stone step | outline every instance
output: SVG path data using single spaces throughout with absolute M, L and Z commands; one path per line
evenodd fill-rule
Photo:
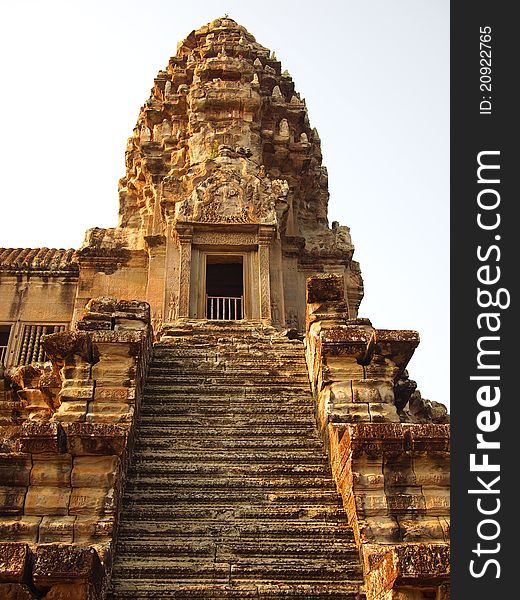
M 265 341 L 261 343 L 245 338 L 243 340 L 233 339 L 227 341 L 221 338 L 218 343 L 207 341 L 191 342 L 181 341 L 168 345 L 154 344 L 153 360 L 164 360 L 170 358 L 178 358 L 196 356 L 204 354 L 211 355 L 217 355 L 238 356 L 239 361 L 249 359 L 258 355 L 264 355 L 272 360 L 282 357 L 298 360 L 304 359 L 304 347 L 302 342 L 284 344 Z
M 184 450 L 204 449 L 210 452 L 214 450 L 242 450 L 249 449 L 253 451 L 273 449 L 278 451 L 303 449 L 308 450 L 314 449 L 323 453 L 323 446 L 321 440 L 316 437 L 310 436 L 305 437 L 301 435 L 280 435 L 272 438 L 260 437 L 256 438 L 252 437 L 240 439 L 230 439 L 224 436 L 208 438 L 191 437 L 187 436 L 182 438 L 172 437 L 173 431 L 169 429 L 169 435 L 159 436 L 137 437 L 136 452 L 155 450 L 169 450 L 173 453 L 177 450 Z
M 279 559 L 295 558 L 339 560 L 358 556 L 358 549 L 354 542 L 327 540 L 314 541 L 304 540 L 293 541 L 261 540 L 253 543 L 213 540 L 209 538 L 197 539 L 192 538 L 176 540 L 166 543 L 162 539 L 158 544 L 156 540 L 131 539 L 126 538 L 119 541 L 118 552 L 124 552 L 125 558 L 133 560 L 137 557 L 145 556 L 149 557 L 153 556 L 168 557 L 172 559 L 187 557 L 209 557 L 217 562 L 234 562 L 246 558 Z
M 269 418 L 276 417 L 301 420 L 308 424 L 309 420 L 313 418 L 314 412 L 310 402 L 303 402 L 297 405 L 282 403 L 261 403 L 227 402 L 209 403 L 204 399 L 197 401 L 196 399 L 189 402 L 174 400 L 166 402 L 151 404 L 147 402 L 142 408 L 140 419 L 140 424 L 163 423 L 173 422 L 180 418 L 186 418 L 194 416 L 221 417 L 233 416 L 238 418 L 249 417 L 256 418 L 265 417 Z
M 265 559 L 260 561 L 252 559 L 242 559 L 236 562 L 215 562 L 206 558 L 193 558 L 189 560 L 175 559 L 168 556 L 154 556 L 142 556 L 133 560 L 128 556 L 124 562 L 117 562 L 114 566 L 114 576 L 135 579 L 154 576 L 157 580 L 166 579 L 178 579 L 195 578 L 199 580 L 223 581 L 246 580 L 250 579 L 278 581 L 303 579 L 310 580 L 337 578 L 345 583 L 351 577 L 360 577 L 359 566 L 352 561 L 336 561 L 332 563 L 326 560 L 302 559 L 279 557 L 269 562 Z
M 217 385 L 209 381 L 195 386 L 188 381 L 185 383 L 171 383 L 163 380 L 155 383 L 147 383 L 144 392 L 145 396 L 164 394 L 179 394 L 205 396 L 228 396 L 232 398 L 263 396 L 281 399 L 288 395 L 303 395 L 310 398 L 310 390 L 304 387 L 300 384 L 293 384 L 287 383 L 283 384 L 275 383 L 252 384 L 240 382 L 231 383 L 228 385 Z
M 266 356 L 249 359 L 238 359 L 234 357 L 227 358 L 221 355 L 215 355 L 215 360 L 202 360 L 198 357 L 191 360 L 188 356 L 158 359 L 154 358 L 149 364 L 148 372 L 153 374 L 166 372 L 175 374 L 185 372 L 192 372 L 197 375 L 206 372 L 224 373 L 238 375 L 246 373 L 253 373 L 257 375 L 274 375 L 285 373 L 289 376 L 295 374 L 307 376 L 307 366 L 303 357 L 298 360 L 294 358 Z
M 123 520 L 120 524 L 120 539 L 128 541 L 134 539 L 153 539 L 156 544 L 163 544 L 180 537 L 184 538 L 204 536 L 213 538 L 217 536 L 221 539 L 236 539 L 240 536 L 240 543 L 250 537 L 254 541 L 273 539 L 293 541 L 304 539 L 353 542 L 354 538 L 352 529 L 346 524 L 315 522 L 255 520 L 242 520 L 228 521 L 203 519 L 205 520 L 184 520 L 180 521 L 162 520 L 139 520 L 129 523 Z
M 159 415 L 155 414 L 141 418 L 139 427 L 145 429 L 152 428 L 160 432 L 164 430 L 175 431 L 181 427 L 203 427 L 211 429 L 221 426 L 229 429 L 236 428 L 244 428 L 271 427 L 277 425 L 285 424 L 289 427 L 300 426 L 305 427 L 310 419 L 308 414 L 267 414 L 242 414 L 238 411 L 214 415 L 200 414 L 194 409 L 191 414 L 170 415 L 164 411 Z
M 191 402 L 195 405 L 211 403 L 215 405 L 233 406 L 246 404 L 244 400 L 248 401 L 251 410 L 258 406 L 262 407 L 292 406 L 313 406 L 313 400 L 309 393 L 300 389 L 286 390 L 283 395 L 267 394 L 250 390 L 236 389 L 232 391 L 228 390 L 206 390 L 202 393 L 193 390 L 177 389 L 173 386 L 168 389 L 162 389 L 157 392 L 146 390 L 143 396 L 143 411 L 148 406 L 170 406 L 176 403 Z
M 240 388 L 266 390 L 279 396 L 279 389 L 290 391 L 298 390 L 302 393 L 311 394 L 308 380 L 303 378 L 271 375 L 263 377 L 258 377 L 252 374 L 240 376 L 227 376 L 223 374 L 207 374 L 203 377 L 199 377 L 194 374 L 159 375 L 147 377 L 145 390 L 153 390 L 170 388 L 182 390 L 189 387 L 192 392 L 203 391 L 216 387 L 235 392 Z
M 160 375 L 176 377 L 182 375 L 200 377 L 204 376 L 223 375 L 237 377 L 238 379 L 244 376 L 251 375 L 258 377 L 286 377 L 291 378 L 294 376 L 304 381 L 308 379 L 307 368 L 305 363 L 299 365 L 283 363 L 269 363 L 264 360 L 259 360 L 257 365 L 249 364 L 235 365 L 231 368 L 231 363 L 223 362 L 196 361 L 190 362 L 180 360 L 176 362 L 172 361 L 166 361 L 162 363 L 152 363 L 149 367 L 148 372 L 154 377 Z
M 228 503 L 224 504 L 216 504 L 195 505 L 189 504 L 185 506 L 177 504 L 173 506 L 157 505 L 141 505 L 137 504 L 125 505 L 123 509 L 124 518 L 128 518 L 132 520 L 161 520 L 165 521 L 209 519 L 227 521 L 231 519 L 236 519 L 310 522 L 337 523 L 346 523 L 347 517 L 339 501 L 336 503 L 313 505 L 299 504 L 295 506 L 270 506 L 249 504 L 245 505 Z
M 251 583 L 207 583 L 183 581 L 159 581 L 154 578 L 135 580 L 113 580 L 109 599 L 121 598 L 138 600 L 150 598 L 163 599 L 172 598 L 184 600 L 231 600 L 247 598 L 258 600 L 277 600 L 285 598 L 296 598 L 308 600 L 362 600 L 358 583 L 340 583 L 334 580 L 323 580 L 319 582 L 262 582 L 257 584 Z
M 277 489 L 276 491 L 255 489 L 216 489 L 206 490 L 205 488 L 153 490 L 137 490 L 130 492 L 127 484 L 123 501 L 123 506 L 173 506 L 178 507 L 196 505 L 220 505 L 225 502 L 230 506 L 237 503 L 242 504 L 246 502 L 271 506 L 307 506 L 311 505 L 326 506 L 337 506 L 340 502 L 340 495 L 335 491 L 315 488 L 311 489 Z
M 151 462 L 136 462 L 129 471 L 128 476 L 136 481 L 140 481 L 142 477 L 151 478 L 159 478 L 161 482 L 166 481 L 176 480 L 187 475 L 191 477 L 195 476 L 208 478 L 223 477 L 244 480 L 241 478 L 275 477 L 282 476 L 290 477 L 321 478 L 330 478 L 331 474 L 329 466 L 322 464 L 310 464 L 305 465 L 291 464 L 286 465 L 270 463 L 262 464 L 257 463 L 249 465 L 245 464 L 238 465 L 229 459 L 224 463 L 203 462 L 202 457 L 199 463 L 175 463 L 171 464 Z
M 160 451 L 153 449 L 146 452 L 142 451 L 135 453 L 132 464 L 136 466 L 145 463 L 164 466 L 166 468 L 177 463 L 189 464 L 202 460 L 215 463 L 232 461 L 233 464 L 243 464 L 247 465 L 260 463 L 271 464 L 295 464 L 300 465 L 313 464 L 328 465 L 328 461 L 325 455 L 321 455 L 312 450 L 265 450 L 260 452 L 242 451 L 234 451 L 232 455 L 227 451 L 213 451 L 209 454 L 202 450 L 178 450 L 172 455 L 171 450 Z
M 138 436 L 147 436 L 148 440 L 152 437 L 171 436 L 178 438 L 185 437 L 191 437 L 199 435 L 205 438 L 222 437 L 229 439 L 237 438 L 242 439 L 254 439 L 258 437 L 272 436 L 274 437 L 291 435 L 298 437 L 306 435 L 314 439 L 319 440 L 315 426 L 308 423 L 304 424 L 263 425 L 252 428 L 248 426 L 233 426 L 209 427 L 202 425 L 184 423 L 177 426 L 161 426 L 154 424 L 143 423 L 139 425 Z
M 168 329 L 172 336 L 156 346 L 146 381 L 134 453 L 125 486 L 110 598 L 176 598 L 197 599 L 242 598 L 360 600 L 361 566 L 352 528 L 348 524 L 315 423 L 313 398 L 310 393 L 302 343 L 277 336 L 275 329 L 244 323 L 203 324 L 193 321 Z
M 174 381 L 187 377 L 197 380 L 210 378 L 220 380 L 224 383 L 231 379 L 236 380 L 247 378 L 252 378 L 260 382 L 264 382 L 266 378 L 285 381 L 290 377 L 290 380 L 305 383 L 310 379 L 302 367 L 301 372 L 281 373 L 279 368 L 266 369 L 264 364 L 262 368 L 246 367 L 240 369 L 212 368 L 208 365 L 203 369 L 189 369 L 188 366 L 172 368 L 170 364 L 166 365 L 151 365 L 148 371 L 146 381 L 153 381 L 159 377 L 170 379 Z
M 129 491 L 144 489 L 153 490 L 162 489 L 166 486 L 171 489 L 179 490 L 187 488 L 202 487 L 207 490 L 237 488 L 242 490 L 248 489 L 276 490 L 282 488 L 317 489 L 334 490 L 334 485 L 327 473 L 320 477 L 311 477 L 271 476 L 245 477 L 238 474 L 234 476 L 213 476 L 209 477 L 204 473 L 194 473 L 186 475 L 178 475 L 173 478 L 167 474 L 146 475 L 139 473 L 134 473 L 129 479 L 125 488 Z

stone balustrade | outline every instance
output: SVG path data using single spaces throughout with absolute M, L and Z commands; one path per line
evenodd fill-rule
M 316 401 L 318 423 L 327 446 L 334 478 L 363 558 L 367 600 L 420 600 L 427 598 L 445 599 L 449 597 L 449 521 L 450 491 L 449 424 L 401 422 L 396 400 L 396 388 L 405 376 L 406 366 L 419 342 L 417 332 L 374 329 L 367 319 L 350 319 L 343 295 L 344 284 L 341 277 L 328 274 L 307 279 L 307 314 L 306 355 L 311 385 Z
M 133 444 L 135 418 L 139 411 L 141 387 L 147 367 L 151 345 L 150 313 L 147 303 L 100 298 L 89 303 L 76 331 L 56 333 L 44 337 L 43 345 L 53 364 L 21 366 L 10 377 L 11 390 L 4 391 L 19 408 L 19 418 L 4 416 L 0 425 L 0 436 L 3 442 L 0 464 L 0 597 L 32 598 L 33 590 L 54 598 L 102 598 L 105 593 L 111 566 L 123 479 Z

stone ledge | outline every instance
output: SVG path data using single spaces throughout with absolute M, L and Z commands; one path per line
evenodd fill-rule
M 48 452 L 55 453 L 66 453 L 66 442 L 63 429 L 59 423 L 53 422 L 47 422 L 27 421 L 22 426 L 20 434 L 19 447 L 20 451 L 26 453 L 36 454 Z
M 427 586 L 436 587 L 448 583 L 450 574 L 450 545 L 435 543 L 418 543 L 416 544 L 403 544 L 392 546 L 385 546 L 377 544 L 367 544 L 363 547 L 364 561 L 367 574 L 366 579 L 368 596 L 372 598 L 383 597 L 384 593 L 392 589 L 406 586 L 423 587 Z
M 28 565 L 29 551 L 27 544 L 14 542 L 0 542 L 0 582 L 5 582 L 20 583 L 24 580 Z
M 37 546 L 34 552 L 34 563 L 32 575 L 33 583 L 37 589 L 45 590 L 59 584 L 72 584 L 76 586 L 83 584 L 87 584 L 94 587 L 92 597 L 97 597 L 104 583 L 107 569 L 102 564 L 95 548 L 91 546 L 82 546 L 67 544 L 47 544 Z
M 79 423 L 63 423 L 63 428 L 66 438 L 67 449 L 73 456 L 90 455 L 116 455 L 120 457 L 123 455 L 126 449 L 130 423 L 128 426 L 100 423 Z
M 360 423 L 356 424 L 330 424 L 329 427 L 334 428 L 337 433 L 339 444 L 341 448 L 351 447 L 353 453 L 357 456 L 364 453 L 370 456 L 378 456 L 394 452 L 401 452 L 408 450 L 422 452 L 427 451 L 436 452 L 441 451 L 448 452 L 450 448 L 450 426 L 446 424 L 412 424 L 390 423 Z

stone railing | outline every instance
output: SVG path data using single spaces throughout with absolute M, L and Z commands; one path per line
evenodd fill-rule
M 10 390 L 4 392 L 4 403 L 11 410 L 0 413 L 0 597 L 33 598 L 47 593 L 47 597 L 96 600 L 104 597 L 109 577 L 123 481 L 133 443 L 135 417 L 139 411 L 141 388 L 148 362 L 151 345 L 151 334 L 149 308 L 147 303 L 100 298 L 89 303 L 76 331 L 46 335 L 42 343 L 53 364 L 20 366 L 10 377 Z
M 324 275 L 307 279 L 307 302 L 306 356 L 311 384 L 316 401 L 317 421 L 326 443 L 335 480 L 362 556 L 365 572 L 367 600 L 420 600 L 427 598 L 442 600 L 449 597 L 449 425 L 441 423 L 403 423 L 398 412 L 396 391 L 402 383 L 406 366 L 419 342 L 417 332 L 374 329 L 367 319 L 349 320 L 343 294 L 344 286 L 342 278 L 334 275 Z

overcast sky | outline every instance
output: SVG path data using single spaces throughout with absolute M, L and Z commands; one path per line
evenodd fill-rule
M 155 76 L 190 31 L 226 13 L 246 27 L 260 43 L 274 51 L 307 102 L 310 121 L 319 130 L 330 187 L 329 219 L 349 226 L 365 281 L 365 295 L 359 315 L 369 317 L 377 328 L 418 329 L 422 341 L 409 367 L 410 376 L 417 380 L 424 397 L 449 403 L 449 0 L 443 0 L 240 1 L 200 0 L 189 3 L 170 0 L 112 1 L 0 0 L 0 108 L 3 119 L 0 152 L 0 247 L 79 247 L 86 228 L 115 226 L 118 217 L 117 180 L 124 175 L 124 150 L 141 106 L 148 97 Z

